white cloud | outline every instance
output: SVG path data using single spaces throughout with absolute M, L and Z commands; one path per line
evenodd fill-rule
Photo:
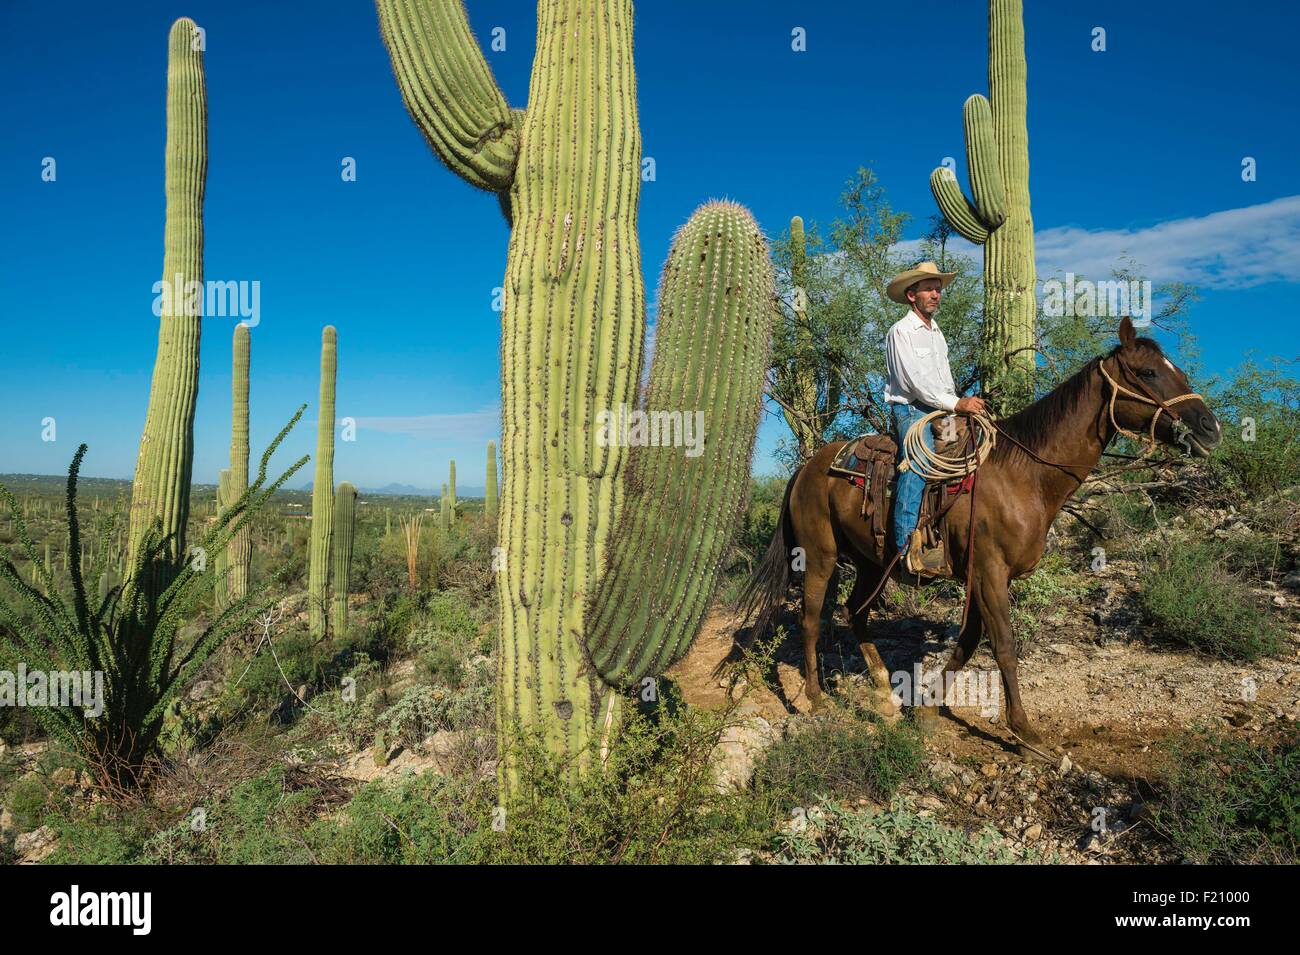
M 1072 272 L 1081 277 L 1104 278 L 1125 259 L 1131 259 L 1139 272 L 1157 283 L 1188 282 L 1205 289 L 1245 289 L 1271 282 L 1300 282 L 1300 196 L 1289 196 L 1258 205 L 1167 221 L 1143 228 L 1091 230 L 1073 226 L 1058 226 L 1036 231 L 1035 244 L 1039 278 L 1044 279 Z M 982 250 L 955 236 L 949 242 L 949 250 L 980 260 Z M 916 254 L 921 241 L 911 239 L 896 246 L 898 252 Z

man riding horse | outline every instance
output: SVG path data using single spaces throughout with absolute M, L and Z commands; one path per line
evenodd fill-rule
M 885 397 L 891 408 L 900 464 L 904 456 L 904 438 L 910 428 L 925 415 L 938 410 L 954 413 L 985 413 L 986 405 L 980 397 L 957 397 L 949 364 L 946 340 L 934 317 L 940 306 L 943 290 L 957 274 L 941 272 L 931 260 L 896 275 L 888 284 L 887 297 L 900 304 L 911 306 L 908 312 L 892 326 L 886 337 L 887 382 Z M 894 538 L 912 574 L 933 576 L 942 571 L 942 552 L 925 552 L 916 532 L 926 480 L 914 470 L 901 471 L 895 485 L 893 515 Z M 920 431 L 927 446 L 933 450 L 933 438 L 928 427 Z

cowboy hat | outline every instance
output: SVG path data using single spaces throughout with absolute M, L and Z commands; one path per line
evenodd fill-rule
M 887 289 L 887 294 L 890 299 L 900 304 L 906 305 L 911 304 L 906 296 L 906 290 L 916 283 L 926 279 L 939 279 L 941 288 L 945 288 L 956 276 L 957 272 L 941 272 L 933 261 L 920 262 L 916 267 L 898 274 L 890 280 Z

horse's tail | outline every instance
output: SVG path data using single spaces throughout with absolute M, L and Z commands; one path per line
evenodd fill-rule
M 791 560 L 790 548 L 795 544 L 790 505 L 792 490 L 802 468 L 795 471 L 786 486 L 779 516 L 774 534 L 762 559 L 737 601 L 737 608 L 746 622 L 752 622 L 752 639 L 759 638 L 766 633 L 777 610 L 785 599 L 790 582 Z

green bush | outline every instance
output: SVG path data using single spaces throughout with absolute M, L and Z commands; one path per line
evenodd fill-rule
M 1234 379 L 1216 390 L 1210 402 L 1222 424 L 1224 439 L 1208 462 L 1213 472 L 1228 486 L 1252 497 L 1258 497 L 1300 484 L 1300 382 L 1287 373 L 1288 362 L 1275 359 L 1270 366 L 1262 367 L 1251 360 L 1245 363 Z
M 808 806 L 825 798 L 849 799 L 867 797 L 883 801 L 892 797 L 903 781 L 920 771 L 925 751 L 920 734 L 911 722 L 885 723 L 868 712 L 845 709 L 820 716 L 769 748 L 755 774 L 754 788 L 789 806 Z
M 1151 558 L 1150 567 L 1140 580 L 1139 602 L 1148 620 L 1157 628 L 1159 637 L 1165 642 L 1231 661 L 1250 662 L 1279 654 L 1286 646 L 1286 633 L 1245 584 L 1227 568 L 1224 546 L 1217 542 L 1202 542 L 1178 547 L 1164 556 Z
M 30 831 L 39 827 L 48 808 L 50 794 L 44 778 L 37 774 L 29 773 L 16 780 L 9 789 L 4 803 L 13 817 L 15 825 L 20 831 Z
M 970 834 L 944 825 L 932 817 L 919 815 L 903 802 L 895 801 L 888 810 L 852 810 L 835 801 L 820 806 L 798 821 L 797 826 L 779 836 L 775 861 L 787 863 L 836 863 L 862 865 L 901 864 L 1007 864 L 1023 862 L 1039 864 L 1056 860 L 1043 857 L 1037 850 L 1007 844 L 991 826 Z
M 1300 740 L 1295 738 L 1273 745 L 1233 738 L 1209 726 L 1198 726 L 1166 740 L 1163 745 L 1166 794 L 1153 813 L 1155 828 L 1166 835 L 1188 862 L 1203 864 L 1273 863 L 1295 864 L 1300 861 Z

